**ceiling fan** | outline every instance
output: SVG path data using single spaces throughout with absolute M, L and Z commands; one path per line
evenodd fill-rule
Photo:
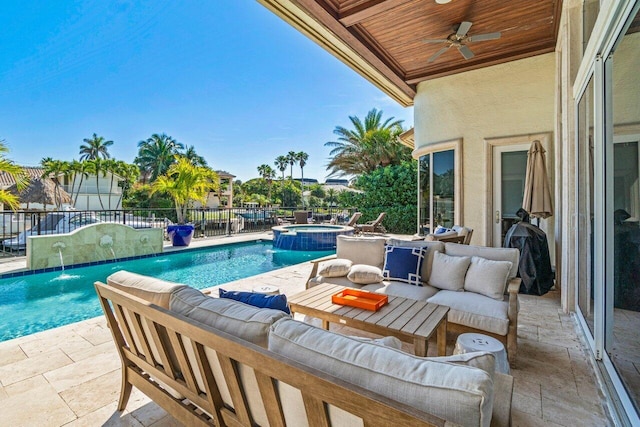
M 473 23 L 468 21 L 463 21 L 457 27 L 454 27 L 454 32 L 449 35 L 446 39 L 426 39 L 422 42 L 429 43 L 447 43 L 447 45 L 438 51 L 428 59 L 429 63 L 433 62 L 441 55 L 447 51 L 450 47 L 456 47 L 464 58 L 467 60 L 474 57 L 474 53 L 468 48 L 467 44 L 471 42 L 483 41 L 499 39 L 502 36 L 500 32 L 487 33 L 478 35 L 469 35 L 467 34 Z

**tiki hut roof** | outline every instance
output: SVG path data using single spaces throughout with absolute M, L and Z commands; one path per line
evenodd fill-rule
M 28 186 L 21 191 L 18 191 L 16 184 L 9 187 L 7 191 L 17 196 L 18 196 L 20 203 L 37 203 L 45 205 L 51 205 L 72 204 L 72 197 L 64 189 L 49 178 L 39 178 L 37 179 L 32 179 L 28 184 Z

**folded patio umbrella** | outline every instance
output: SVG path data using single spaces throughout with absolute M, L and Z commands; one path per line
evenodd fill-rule
M 526 210 L 532 216 L 545 219 L 553 215 L 553 210 L 550 186 L 547 174 L 545 150 L 539 140 L 534 140 L 528 152 L 528 157 L 523 202 L 522 208 Z

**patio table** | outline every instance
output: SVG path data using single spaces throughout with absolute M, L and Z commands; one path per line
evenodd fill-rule
M 450 308 L 436 304 L 394 296 L 388 296 L 388 303 L 377 311 L 373 311 L 347 306 L 332 303 L 331 296 L 345 289 L 343 285 L 321 284 L 293 296 L 289 300 L 291 313 L 298 313 L 321 319 L 323 327 L 328 330 L 330 323 L 340 324 L 380 335 L 390 335 L 414 344 L 416 356 L 427 356 L 428 340 L 435 332 L 437 335 L 437 350 L 439 356 L 444 356 L 446 351 L 447 315 Z

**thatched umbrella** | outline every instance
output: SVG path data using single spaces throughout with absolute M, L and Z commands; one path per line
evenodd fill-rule
M 72 198 L 64 189 L 49 178 L 40 178 L 38 179 L 33 179 L 28 183 L 27 187 L 19 191 L 15 184 L 8 188 L 7 191 L 17 196 L 20 203 L 26 203 L 28 208 L 30 203 L 38 203 L 44 205 L 52 205 L 59 206 L 65 203 L 72 204 Z

